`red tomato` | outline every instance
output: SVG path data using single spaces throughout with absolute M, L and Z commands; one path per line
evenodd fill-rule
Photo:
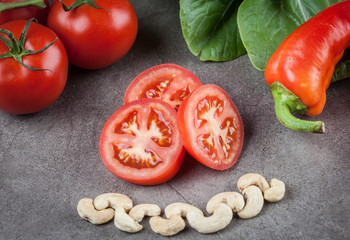
M 137 16 L 132 6 L 128 0 L 95 0 L 96 5 L 101 9 L 94 8 L 86 3 L 70 11 L 65 12 L 59 0 L 54 0 L 50 9 L 48 17 L 47 25 L 56 32 L 63 42 L 66 48 L 70 63 L 82 68 L 89 69 L 97 69 L 109 66 L 124 56 L 131 48 L 135 40 L 137 33 Z M 76 0 L 61 0 L 68 7 Z
M 239 114 L 234 104 L 228 94 L 222 89 L 215 85 L 204 85 L 193 92 L 183 103 L 180 107 L 178 113 L 178 124 L 180 133 L 186 150 L 197 160 L 208 167 L 219 170 L 224 170 L 230 168 L 237 160 L 242 149 L 244 132 L 243 128 L 243 124 Z
M 47 49 L 41 53 L 29 55 L 23 57 L 23 62 L 29 66 L 40 69 L 49 69 L 52 71 L 46 70 L 35 71 L 27 69 L 13 58 L 4 58 L 0 59 L 0 110 L 10 113 L 17 114 L 23 114 L 37 112 L 47 107 L 57 99 L 63 90 L 66 83 L 68 70 L 68 61 L 64 46 L 59 39 Z M 37 23 L 32 22 L 29 27 L 25 40 L 24 48 L 29 50 L 38 51 L 55 40 L 57 36 L 53 31 L 46 27 Z M 1 25 L 0 28 L 6 29 L 12 32 L 17 40 L 18 40 L 21 33 L 26 23 L 24 20 L 16 20 Z M 10 51 L 4 42 L 0 39 L 0 55 Z
M 178 171 L 182 163 L 185 153 L 178 130 L 176 118 L 176 112 L 169 104 L 157 99 L 143 99 L 134 101 L 119 108 L 107 121 L 102 130 L 99 144 L 100 154 L 103 162 L 110 171 L 121 179 L 135 184 L 144 185 L 154 185 L 161 184 L 170 180 Z
M 49 6 L 49 1 L 45 0 L 47 7 L 42 9 L 41 8 L 33 7 L 26 7 L 13 9 L 1 12 L 0 13 L 0 24 L 14 20 L 28 20 L 32 18 L 34 18 L 40 23 L 44 25 L 46 24 Z M 0 3 L 9 3 L 25 1 L 26 0 L 0 0 Z
M 177 110 L 182 102 L 189 94 L 202 85 L 199 79 L 192 73 L 188 70 L 175 64 L 163 64 L 161 65 L 155 66 L 148 69 L 143 72 L 134 79 L 129 86 L 126 91 L 124 99 L 124 104 L 125 104 L 134 100 L 144 98 L 156 98 L 161 99 L 171 105 Z

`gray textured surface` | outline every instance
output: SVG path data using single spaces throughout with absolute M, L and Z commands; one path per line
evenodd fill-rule
M 133 2 L 139 21 L 139 33 L 133 49 L 121 60 L 108 68 L 97 71 L 86 71 L 71 66 L 67 86 L 59 99 L 47 109 L 39 113 L 25 116 L 16 116 L 0 113 L 0 239 L 159 239 L 163 237 L 151 232 L 147 218 L 142 223 L 145 229 L 135 234 L 122 233 L 111 223 L 95 226 L 81 219 L 76 212 L 77 202 L 84 197 L 93 198 L 104 192 L 118 192 L 130 196 L 136 204 L 145 202 L 158 204 L 163 209 L 172 202 L 179 201 L 190 203 L 204 210 L 207 201 L 218 192 L 237 190 L 235 184 L 241 175 L 248 172 L 257 172 L 270 179 L 274 177 L 285 181 L 287 190 L 286 195 L 281 202 L 265 205 L 259 216 L 249 220 L 234 218 L 230 225 L 220 232 L 209 235 L 200 234 L 189 227 L 172 239 L 342 239 L 350 237 L 350 129 L 350 80 L 332 84 L 327 93 L 327 103 L 323 113 L 316 119 L 321 119 L 326 123 L 327 132 L 322 135 L 293 132 L 283 127 L 275 118 L 272 97 L 264 81 L 263 74 L 251 65 L 247 56 L 225 63 L 202 63 L 189 52 L 182 37 L 178 14 L 179 10 L 178 1 L 137 1 Z M 106 120 L 122 103 L 123 94 L 132 79 L 148 67 L 167 62 L 178 64 L 190 70 L 199 77 L 204 84 L 213 83 L 225 89 L 232 98 L 240 112 L 245 126 L 245 139 L 242 153 L 236 165 L 227 171 L 220 172 L 204 167 L 187 155 L 181 170 L 173 180 L 160 186 L 148 187 L 136 186 L 118 179 L 107 170 L 100 159 L 98 148 L 99 134 Z

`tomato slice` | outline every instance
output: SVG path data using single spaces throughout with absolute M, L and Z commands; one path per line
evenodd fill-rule
M 177 113 L 169 104 L 157 99 L 140 99 L 125 105 L 118 109 L 108 120 L 104 126 L 101 133 L 99 145 L 100 154 L 103 162 L 109 171 L 118 177 L 124 180 L 135 184 L 144 185 L 156 185 L 169 181 L 178 171 L 183 161 L 185 151 L 178 130 L 177 121 L 176 117 Z
M 196 89 L 203 85 L 200 81 L 193 73 L 186 69 L 175 64 L 162 64 L 150 68 L 138 75 L 130 84 L 125 93 L 124 104 L 137 99 L 148 98 L 152 98 L 161 99 L 171 105 L 176 111 L 185 98 Z
M 178 124 L 181 137 L 186 150 L 197 160 L 208 167 L 219 170 L 224 170 L 230 168 L 237 160 L 240 154 L 243 144 L 244 132 L 242 120 L 234 104 L 228 94 L 221 88 L 215 85 L 204 85 L 193 92 L 183 103 L 180 107 L 178 113 Z

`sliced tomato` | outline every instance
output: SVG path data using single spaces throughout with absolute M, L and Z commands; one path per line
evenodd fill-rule
M 135 184 L 144 185 L 154 185 L 161 184 L 168 181 L 173 178 L 180 168 L 183 161 L 185 151 L 178 130 L 176 117 L 177 113 L 169 104 L 157 99 L 140 99 L 127 104 L 118 109 L 108 120 L 104 126 L 101 133 L 99 145 L 100 154 L 103 162 L 109 171 L 118 177 L 124 180 Z
M 124 103 L 125 104 L 137 99 L 148 98 L 152 98 L 161 99 L 171 105 L 176 111 L 185 98 L 196 89 L 203 85 L 200 81 L 193 73 L 186 69 L 175 64 L 162 64 L 150 68 L 138 75 L 131 83 L 125 92 Z
M 180 107 L 178 113 L 178 124 L 181 137 L 186 150 L 197 160 L 208 167 L 219 170 L 224 170 L 230 168 L 237 160 L 240 154 L 243 144 L 244 132 L 242 120 L 234 104 L 228 94 L 221 88 L 215 85 L 204 85 L 193 92 L 183 103 Z

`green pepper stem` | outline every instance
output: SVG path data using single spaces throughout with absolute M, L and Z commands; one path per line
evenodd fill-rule
M 34 7 L 41 8 L 41 9 L 46 7 L 44 0 L 29 0 L 25 1 L 21 1 L 9 3 L 0 3 L 0 12 L 1 12 L 17 8 L 28 7 L 30 6 Z
M 286 127 L 293 130 L 298 131 L 316 133 L 321 133 L 325 132 L 325 127 L 323 122 L 319 121 L 308 121 L 299 119 L 292 115 L 292 113 L 295 113 L 303 115 L 307 112 L 307 108 L 295 94 L 294 94 L 277 81 L 268 86 L 272 93 L 275 103 L 275 109 L 276 115 L 280 122 Z

